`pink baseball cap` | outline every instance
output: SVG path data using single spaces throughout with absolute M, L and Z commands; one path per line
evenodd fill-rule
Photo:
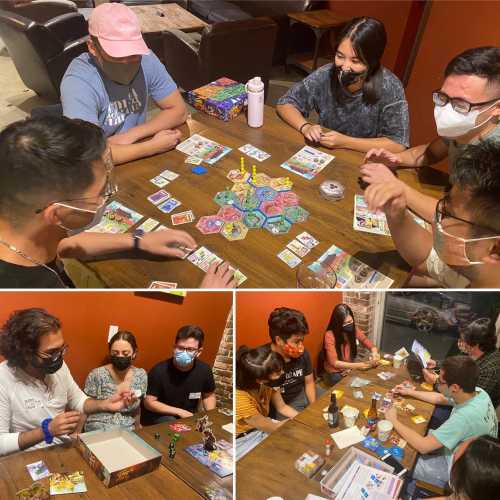
M 101 46 L 107 54 L 113 57 L 126 57 L 134 55 L 144 55 L 150 52 L 142 37 L 139 21 L 136 15 L 130 8 L 123 4 L 119 3 L 104 3 L 93 9 L 88 23 L 90 35 L 97 37 Z

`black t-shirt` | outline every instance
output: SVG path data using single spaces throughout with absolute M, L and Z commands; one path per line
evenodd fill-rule
M 302 391 L 305 385 L 305 377 L 311 374 L 313 370 L 310 356 L 307 350 L 305 349 L 303 354 L 299 358 L 293 359 L 285 363 L 284 371 L 285 373 L 285 381 L 281 389 L 281 393 L 285 403 L 288 403 L 296 398 Z
M 55 260 L 46 265 L 57 271 L 60 279 L 52 272 L 41 266 L 23 266 L 0 260 L 0 288 L 66 288 L 74 288 L 74 285 L 68 275 L 66 274 L 62 265 L 57 266 Z
M 162 403 L 196 413 L 199 401 L 204 394 L 215 392 L 215 384 L 212 371 L 209 365 L 198 359 L 195 362 L 193 367 L 190 371 L 186 372 L 177 369 L 174 364 L 172 358 L 155 365 L 148 374 L 148 385 L 147 394 L 154 396 Z M 154 419 L 158 417 L 158 414 L 144 410 L 144 423 L 151 423 Z

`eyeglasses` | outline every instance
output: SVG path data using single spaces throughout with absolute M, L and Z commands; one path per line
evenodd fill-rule
M 498 97 L 494 99 L 487 101 L 479 103 L 471 103 L 463 99 L 457 98 L 452 98 L 440 90 L 437 90 L 432 93 L 432 98 L 435 105 L 442 107 L 449 103 L 451 103 L 452 108 L 457 112 L 461 114 L 465 114 L 469 113 L 472 109 L 484 106 L 488 104 L 491 104 L 500 99 Z
M 70 208 L 90 212 L 94 212 L 93 210 L 85 209 L 73 206 L 67 203 L 74 202 L 86 202 L 90 200 L 96 200 L 97 209 L 107 204 L 112 197 L 118 193 L 118 187 L 115 183 L 113 177 L 114 165 L 112 161 L 110 149 L 103 154 L 103 161 L 106 172 L 106 180 L 103 194 L 91 197 L 86 197 L 53 201 L 47 204 L 45 207 L 35 210 L 36 215 L 42 212 L 51 205 L 56 204 Z
M 200 350 L 197 348 L 188 348 L 184 347 L 174 346 L 175 350 L 179 352 L 186 352 L 190 354 L 194 354 L 198 352 Z
M 57 359 L 60 357 L 65 355 L 69 348 L 69 345 L 64 345 L 62 348 L 57 351 L 53 352 L 49 354 L 45 353 L 37 353 L 36 355 L 41 359 L 46 360 L 50 360 L 52 361 Z
M 449 202 L 449 198 L 447 194 L 437 202 L 435 213 L 435 222 L 440 225 L 444 219 L 453 219 L 466 224 L 479 228 L 483 230 L 489 234 L 495 235 L 496 232 L 492 229 L 484 226 L 479 225 L 473 222 L 456 216 L 452 214 L 447 210 L 446 203 Z

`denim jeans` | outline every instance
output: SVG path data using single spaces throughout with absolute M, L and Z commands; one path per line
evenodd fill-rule
M 325 371 L 323 377 L 324 382 L 330 386 L 330 387 L 336 385 L 343 378 L 340 372 L 334 372 L 330 373 Z
M 443 488 L 449 481 L 449 465 L 443 449 L 438 450 L 438 451 L 428 454 L 418 456 L 413 475 L 414 479 L 423 481 Z

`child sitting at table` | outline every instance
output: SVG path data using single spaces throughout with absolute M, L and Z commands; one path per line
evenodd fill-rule
M 360 329 L 356 328 L 353 312 L 349 306 L 345 304 L 338 304 L 334 309 L 331 315 L 324 338 L 323 345 L 324 371 L 325 369 L 324 380 L 330 386 L 335 385 L 342 377 L 342 372 L 348 369 L 358 369 L 365 370 L 377 366 L 380 355 L 378 350 Z M 367 349 L 371 350 L 372 355 L 370 361 L 362 362 L 358 362 L 354 361 L 357 355 L 357 340 L 363 344 Z
M 240 347 L 237 353 L 236 372 L 236 461 L 256 446 L 272 432 L 282 425 L 285 421 L 278 422 L 268 417 L 271 400 L 278 413 L 290 418 L 296 417 L 298 412 L 284 403 L 279 388 L 284 380 L 284 360 L 280 354 L 271 350 L 268 344 L 252 349 L 245 346 Z

